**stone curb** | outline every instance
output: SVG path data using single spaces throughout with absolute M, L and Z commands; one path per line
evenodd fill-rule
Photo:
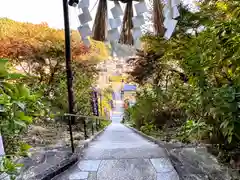
M 157 140 L 151 136 L 149 136 L 138 130 L 128 125 L 124 124 L 123 125 L 132 130 L 136 133 L 151 141 L 157 144 L 157 141 L 159 140 Z
M 123 124 L 123 125 L 132 130 L 136 133 L 148 140 L 158 145 L 160 146 L 158 147 L 164 148 L 167 152 L 168 153 L 169 152 L 167 147 L 166 147 L 164 142 L 160 142 L 160 141 L 151 136 L 149 136 L 138 130 L 134 128 L 129 126 L 130 125 Z
M 61 161 L 59 166 L 58 167 L 54 167 L 51 169 L 47 170 L 46 175 L 42 176 L 43 175 L 39 175 L 42 177 L 36 176 L 35 179 L 44 180 L 50 180 L 59 174 L 63 172 L 69 168 L 73 165 L 78 161 L 78 156 L 75 154 L 73 154 L 69 159 Z
M 167 152 L 172 149 L 187 148 L 197 147 L 195 146 L 197 145 L 190 145 L 179 143 L 169 143 L 159 140 L 158 140 L 155 138 L 151 136 L 147 135 L 140 131 L 134 128 L 129 126 L 130 125 L 123 124 L 123 125 L 132 130 L 136 133 L 142 136 L 150 141 L 154 142 L 156 144 L 160 147 L 165 149 Z
M 158 145 L 159 147 L 163 148 L 166 152 L 169 158 L 172 163 L 173 166 L 175 170 L 178 174 L 180 180 L 183 180 L 181 176 L 179 174 L 175 167 L 173 162 L 172 161 L 170 157 L 171 157 L 170 152 L 169 154 L 169 150 L 175 148 L 172 146 L 168 147 L 167 143 L 160 141 L 156 139 L 151 136 L 149 136 L 138 130 L 125 124 L 122 124 L 133 131 L 144 138 Z M 181 148 L 182 146 L 181 147 L 179 146 L 176 147 Z
M 109 125 L 105 127 L 105 128 L 98 132 L 90 138 L 84 141 L 84 143 L 80 146 L 76 148 L 76 151 L 69 159 L 61 161 L 57 167 L 49 168 L 43 175 L 39 175 L 35 177 L 34 176 L 34 180 L 50 180 L 58 175 L 63 172 L 70 168 L 72 166 L 80 159 L 79 156 L 81 156 L 82 153 L 85 148 L 89 146 L 90 142 L 94 141 L 97 137 L 101 135 L 108 127 Z
M 125 126 L 141 136 L 152 142 L 156 144 L 160 147 L 164 149 L 165 149 L 166 152 L 174 167 L 174 168 L 178 174 L 180 179 L 181 180 L 190 179 L 188 178 L 196 180 L 200 178 L 197 177 L 198 174 L 191 173 L 189 174 L 185 174 L 187 173 L 182 166 L 182 164 L 179 168 L 178 166 L 180 166 L 175 163 L 179 161 L 178 157 L 175 156 L 169 151 L 174 150 L 188 148 L 204 148 L 207 146 L 201 145 L 200 146 L 194 145 L 189 145 L 178 143 L 180 144 L 175 143 L 177 144 L 168 143 L 158 140 L 151 136 L 149 136 L 138 130 L 134 128 L 129 126 L 129 125 L 124 124 Z M 192 166 L 192 164 L 189 164 L 189 166 Z M 196 179 L 195 177 L 196 175 Z M 206 179 L 205 177 L 204 179 Z

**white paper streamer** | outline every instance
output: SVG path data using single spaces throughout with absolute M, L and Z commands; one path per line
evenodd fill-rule
M 83 25 L 79 27 L 78 26 L 78 30 L 82 38 L 83 39 L 87 37 L 92 35 L 92 32 L 88 24 L 85 24 Z
M 166 19 L 165 25 L 167 26 L 164 26 L 168 29 L 167 30 L 165 33 L 164 38 L 168 40 L 169 38 L 170 40 L 170 36 L 171 37 L 174 30 L 176 26 L 178 21 L 173 19 L 168 19 L 167 21 Z
M 117 28 L 113 29 L 112 29 L 108 31 L 108 40 L 113 41 L 118 40 L 120 38 L 120 34 Z
M 83 13 L 78 16 L 79 18 L 80 23 L 83 24 L 87 23 L 93 20 L 92 19 L 92 18 L 88 8 L 86 8 L 86 7 L 82 9 Z
M 165 5 L 163 9 L 163 13 L 164 17 L 169 19 L 172 18 L 171 11 L 170 12 L 170 7 L 167 5 Z
M 137 15 L 140 15 L 148 11 L 145 1 L 142 1 L 134 5 L 135 7 L 135 8 Z
M 176 6 L 174 6 L 173 9 L 172 13 L 173 11 L 173 18 L 176 18 L 180 16 L 180 14 L 178 10 L 178 7 Z
M 127 45 L 125 44 L 121 44 L 116 41 L 111 41 L 111 48 L 114 53 L 114 55 L 115 53 L 117 57 L 121 58 L 121 57 L 123 58 L 131 56 L 134 56 L 136 54 L 136 50 L 134 46 Z
M 123 11 L 120 5 L 120 4 L 115 3 L 115 6 L 112 8 L 110 10 L 112 14 L 112 15 L 115 19 L 118 18 L 123 15 Z
M 78 5 L 79 10 L 81 8 L 85 8 L 85 7 L 89 8 L 90 2 L 89 4 L 89 0 L 81 0 Z
M 91 43 L 88 37 L 87 37 L 83 39 L 82 38 L 83 43 L 86 47 L 90 47 Z
M 180 4 L 180 0 L 168 0 L 168 2 L 167 3 L 163 9 L 163 13 L 165 18 L 164 23 L 164 27 L 167 29 L 165 33 L 164 38 L 168 40 L 171 37 L 176 26 L 178 21 L 174 19 L 180 16 L 180 14 L 178 10 L 178 5 Z
M 163 14 L 165 18 L 169 19 L 174 18 L 176 18 L 180 16 L 180 14 L 178 10 L 178 7 L 177 6 L 171 7 L 171 11 L 169 8 L 169 6 L 165 6 L 163 10 Z M 171 13 L 172 11 L 172 15 Z
M 140 28 L 138 26 L 137 28 L 133 28 L 132 31 L 132 35 L 134 40 L 139 39 L 137 38 L 141 37 L 142 33 Z
M 139 27 L 143 25 L 144 25 L 145 22 L 144 19 L 143 15 L 139 15 L 137 16 L 136 16 L 132 18 L 134 28 L 135 27 Z
M 109 19 L 109 24 L 111 28 L 112 29 L 113 29 L 117 28 L 121 26 L 122 22 L 120 18 L 115 18 L 117 19 Z
M 181 1 L 179 0 L 171 0 L 171 5 L 172 7 L 180 5 Z

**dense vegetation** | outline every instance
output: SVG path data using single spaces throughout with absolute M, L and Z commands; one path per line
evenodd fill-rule
M 143 50 L 139 50 L 137 57 L 129 59 L 128 63 L 135 68 L 130 73 L 132 80 L 139 84 L 141 89 L 138 93 L 137 102 L 133 107 L 128 109 L 126 113 L 126 118 L 136 127 L 147 133 L 151 133 L 155 131 L 155 135 L 160 135 L 162 130 L 168 134 L 167 141 L 176 138 L 184 142 L 202 142 L 214 144 L 223 152 L 228 152 L 224 160 L 228 161 L 239 161 L 239 154 L 236 153 L 240 146 L 240 121 L 239 117 L 240 87 L 240 48 L 239 44 L 240 22 L 240 2 L 236 0 L 229 1 L 221 0 L 205 0 L 198 4 L 198 11 L 194 13 L 190 12 L 188 8 L 181 6 L 179 21 L 175 32 L 172 38 L 168 42 L 161 37 L 150 34 L 145 35 L 142 39 L 145 45 Z
M 3 17 L 0 21 L 0 108 L 0 113 L 1 117 L 0 130 L 4 143 L 6 155 L 0 165 L 0 172 L 6 172 L 14 176 L 17 172 L 17 165 L 12 162 L 20 156 L 26 156 L 30 146 L 23 142 L 21 138 L 28 128 L 29 124 L 39 124 L 43 125 L 47 119 L 54 122 L 57 116 L 68 111 L 65 65 L 64 51 L 64 31 L 49 28 L 47 24 L 42 24 L 36 25 L 29 23 L 23 23 L 17 22 Z M 75 112 L 82 115 L 92 115 L 91 98 L 91 87 L 95 84 L 98 73 L 96 65 L 103 57 L 107 58 L 107 51 L 103 43 L 93 41 L 91 48 L 86 48 L 81 42 L 77 32 L 72 31 L 72 57 L 73 59 L 72 66 L 74 74 L 73 80 L 74 84 L 74 93 L 75 97 L 74 102 Z
M 11 160 L 15 159 L 18 156 L 27 156 L 27 151 L 31 146 L 28 145 L 20 140 L 19 134 L 23 132 L 27 126 L 33 122 L 33 118 L 37 116 L 38 113 L 40 113 L 41 106 L 42 104 L 38 102 L 39 97 L 35 95 L 30 93 L 29 89 L 22 83 L 16 81 L 23 77 L 22 75 L 8 72 L 7 67 L 7 60 L 0 59 L 0 93 L 1 93 L 0 100 L 1 112 L 0 110 L 1 124 L 0 128 L 6 152 L 6 156 L 1 159 L 1 166 L 0 170 L 4 172 L 8 172 L 10 174 L 16 174 L 16 168 L 18 165 L 13 163 Z

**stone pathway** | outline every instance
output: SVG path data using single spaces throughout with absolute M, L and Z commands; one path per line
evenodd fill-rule
M 81 160 L 75 166 L 58 176 L 53 180 L 179 180 L 178 175 L 173 167 L 164 150 L 153 143 L 148 141 L 120 123 L 123 111 L 122 105 L 124 105 L 120 99 L 120 93 L 116 93 L 116 106 L 115 110 L 112 114 L 112 119 L 113 123 L 107 128 L 103 134 L 99 136 L 96 140 L 90 143 L 88 148 L 84 152 Z

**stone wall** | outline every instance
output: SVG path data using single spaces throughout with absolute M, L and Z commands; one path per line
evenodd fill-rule
M 176 148 L 168 150 L 169 155 L 172 162 L 175 168 L 182 180 L 238 180 L 240 179 L 239 175 L 236 170 L 233 170 L 220 164 L 214 156 L 209 153 L 205 147 L 190 147 L 186 148 Z

